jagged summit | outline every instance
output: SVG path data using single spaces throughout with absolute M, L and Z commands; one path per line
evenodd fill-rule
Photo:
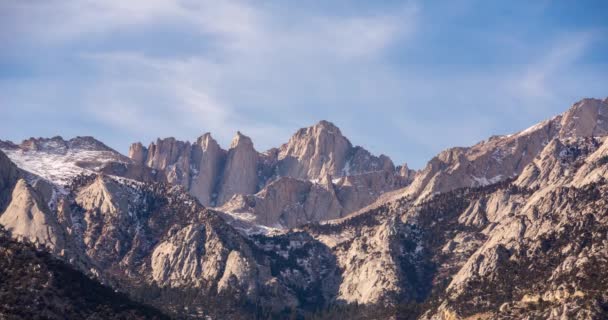
M 318 130 L 324 130 L 328 133 L 336 133 L 340 135 L 342 135 L 340 129 L 333 123 L 329 121 L 325 120 L 321 120 L 316 124 L 309 128 L 314 128 Z
M 95 138 L 88 136 L 80 136 L 67 140 L 59 136 L 49 138 L 28 138 L 18 145 L 11 142 L 0 142 L 0 149 L 21 169 L 59 185 L 63 185 L 68 183 L 79 174 L 87 172 L 98 172 L 109 163 L 131 163 L 130 159 L 109 147 Z
M 219 146 L 216 140 L 213 138 L 211 133 L 209 132 L 207 132 L 202 135 L 196 140 L 196 144 L 200 145 L 203 149 L 208 149 L 211 144 Z
M 550 119 L 543 121 L 515 134 L 494 137 L 470 147 L 463 147 L 451 148 L 441 152 L 428 163 L 415 180 L 407 189 L 406 194 L 420 199 L 438 192 L 445 192 L 459 188 L 492 184 L 519 175 L 530 162 L 555 138 L 563 139 L 599 136 L 604 136 L 608 134 L 608 101 L 597 99 L 583 99 L 573 104 L 567 111 Z
M 559 136 L 563 138 L 570 137 L 597 136 L 602 136 L 608 134 L 608 99 L 603 100 L 597 99 L 584 99 L 574 104 L 568 111 L 567 111 L 561 115 L 562 119 L 560 124 L 561 128 Z
M 133 161 L 164 172 L 168 182 L 184 186 L 192 194 L 205 206 L 221 206 L 237 195 L 250 195 L 264 191 L 269 184 L 283 177 L 289 177 L 307 181 L 325 181 L 329 175 L 335 180 L 345 176 L 365 174 L 375 172 L 374 177 L 368 176 L 361 179 L 368 183 L 375 182 L 371 188 L 358 188 L 353 192 L 344 190 L 344 213 L 368 204 L 380 193 L 401 187 L 411 180 L 413 173 L 408 170 L 397 170 L 388 156 L 374 156 L 362 147 L 353 146 L 336 125 L 325 119 L 310 127 L 299 129 L 285 144 L 262 153 L 255 150 L 253 140 L 238 130 L 228 149 L 222 149 L 209 133 L 205 133 L 193 143 L 180 141 L 173 138 L 158 139 L 146 148 L 140 143 L 135 143 L 130 147 L 129 156 Z M 312 204 L 309 210 L 319 210 L 321 205 L 331 200 L 323 200 Z M 286 207 L 295 206 L 295 203 L 288 203 Z M 322 213 L 314 217 L 324 217 Z M 388 177 L 382 173 L 388 172 Z
M 237 132 L 231 143 L 230 148 L 231 149 L 244 145 L 251 146 L 253 149 L 253 143 L 250 137 L 249 137 L 245 135 L 239 131 L 237 131 Z
M 363 319 L 408 317 L 427 320 L 456 319 L 604 319 L 608 313 L 608 215 L 608 138 L 604 120 L 606 100 L 582 100 L 565 112 L 517 134 L 493 137 L 470 147 L 451 148 L 438 154 L 423 171 L 413 172 L 405 164 L 395 167 L 388 157 L 374 156 L 361 147 L 353 146 L 326 122 L 298 131 L 282 148 L 258 154 L 247 137 L 238 132 L 236 147 L 223 151 L 208 134 L 191 143 L 161 138 L 147 148 L 136 142 L 130 154 L 148 169 L 166 177 L 169 183 L 144 183 L 108 175 L 80 177 L 61 192 L 49 192 L 40 181 L 20 180 L 22 172 L 0 153 L 0 207 L 5 206 L 0 221 L 18 238 L 25 238 L 58 252 L 75 266 L 145 302 L 160 307 L 180 318 L 244 318 L 230 312 L 256 312 L 281 319 L 290 314 L 304 319 L 313 312 L 324 319 L 355 312 Z M 70 167 L 65 155 L 9 148 L 11 159 L 29 155 L 25 165 L 52 158 L 43 166 Z M 104 151 L 68 150 L 68 155 L 92 154 L 97 160 Z M 32 274 L 41 274 L 40 266 L 32 265 Z M 204 209 L 198 202 L 217 208 Z
M 26 151 L 38 151 L 54 153 L 66 153 L 70 149 L 101 151 L 110 151 L 117 152 L 100 141 L 91 136 L 79 136 L 66 140 L 60 136 L 55 136 L 50 138 L 39 137 L 37 138 L 33 137 L 23 140 L 19 145 L 11 141 L 0 141 L 0 149 L 20 149 Z
M 312 137 L 316 137 L 316 139 L 328 135 L 333 135 L 337 136 L 333 139 L 341 139 L 345 140 L 347 144 L 351 144 L 349 140 L 343 136 L 340 129 L 334 124 L 326 120 L 322 120 L 317 123 L 311 126 L 299 129 L 289 140 L 286 144 L 290 144 L 294 140 L 306 139 Z

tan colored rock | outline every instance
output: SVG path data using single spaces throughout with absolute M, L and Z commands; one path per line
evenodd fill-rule
M 279 178 L 254 195 L 238 195 L 218 209 L 229 213 L 246 220 L 251 220 L 256 223 L 271 227 L 294 228 L 310 222 L 326 221 L 343 217 L 371 203 L 384 193 L 404 186 L 406 182 L 403 178 L 387 171 L 378 171 L 370 173 L 333 179 L 328 174 L 318 182 L 314 182 L 285 177 Z
M 343 177 L 337 180 L 335 184 L 335 188 L 339 201 L 343 208 L 341 216 L 345 216 L 354 212 L 372 203 L 382 195 L 388 192 L 402 188 L 408 184 L 408 180 L 390 171 L 381 170 L 362 174 Z
M 342 208 L 337 198 L 330 180 L 329 184 L 322 185 L 307 181 L 284 177 L 274 181 L 257 194 L 248 196 L 242 195 L 237 196 L 220 208 L 220 210 L 243 216 L 246 220 L 248 215 L 252 215 L 255 223 L 271 227 L 277 227 L 292 228 L 308 222 L 326 220 L 340 217 Z
M 191 146 L 189 142 L 185 142 L 179 141 L 173 138 L 168 138 L 164 139 L 157 139 L 156 144 L 151 144 L 148 148 L 148 155 L 146 163 L 148 166 L 155 169 L 164 170 L 169 183 L 180 185 L 188 188 L 190 181 L 190 172 Z
M 572 178 L 572 185 L 576 187 L 582 187 L 588 184 L 599 181 L 603 178 L 608 180 L 608 137 L 604 137 L 597 140 L 602 144 L 593 153 L 586 158 L 583 165 L 576 172 Z
M 317 179 L 322 176 L 328 174 L 334 176 L 340 176 L 344 174 L 348 159 L 347 157 L 352 145 L 341 133 L 339 129 L 332 123 L 326 121 L 322 121 L 312 127 L 300 129 L 288 142 L 280 147 L 280 151 L 278 155 L 279 163 L 279 175 L 292 177 L 302 179 Z
M 192 282 L 197 282 L 203 272 L 201 264 L 201 256 L 199 248 L 204 245 L 205 235 L 203 226 L 190 224 L 177 232 L 167 239 L 158 244 L 152 253 L 151 258 L 151 270 L 153 279 L 162 285 L 166 285 L 177 286 Z
M 148 151 L 149 150 L 145 147 L 139 142 L 132 144 L 129 149 L 129 153 L 128 155 L 135 163 L 139 164 L 143 164 L 147 163 Z
M 222 292 L 228 290 L 240 290 L 246 292 L 249 297 L 256 293 L 256 284 L 258 280 L 256 278 L 255 267 L 251 265 L 249 260 L 247 259 L 238 251 L 233 250 L 229 254 L 225 265 L 224 272 L 218 283 L 218 292 Z
M 576 138 L 603 135 L 608 131 L 608 103 L 598 99 L 584 99 L 571 107 L 568 111 L 549 120 L 544 121 L 516 134 L 494 137 L 467 148 L 452 148 L 444 151 L 430 161 L 426 167 L 418 173 L 416 178 L 406 190 L 405 194 L 421 200 L 438 192 L 445 192 L 459 188 L 486 185 L 519 175 L 554 138 Z M 534 173 L 528 171 L 527 176 Z
M 397 263 L 390 253 L 390 249 L 395 230 L 394 221 L 388 221 L 376 227 L 372 228 L 361 227 L 359 233 L 366 236 L 353 237 L 350 245 L 344 248 L 337 247 L 335 252 L 339 264 L 343 270 L 343 278 L 339 286 L 338 299 L 353 303 L 381 303 L 389 294 L 400 292 L 398 281 L 399 277 Z M 375 257 L 370 260 L 370 256 Z
M 258 155 L 250 138 L 238 132 L 232 141 L 227 157 L 226 163 L 224 168 L 220 187 L 217 200 L 217 205 L 221 205 L 232 198 L 236 194 L 252 194 L 256 193 L 258 186 L 258 177 L 257 173 Z
M 373 156 L 370 152 L 359 146 L 355 146 L 350 152 L 349 160 L 347 164 L 347 168 L 343 168 L 343 175 L 354 175 L 371 172 L 382 171 L 395 172 L 395 166 L 390 158 L 383 154 L 377 157 Z
M 207 132 L 197 140 L 193 147 L 193 154 L 192 156 L 196 171 L 193 177 L 188 191 L 193 195 L 205 206 L 215 205 L 214 197 L 215 189 L 219 182 L 219 178 L 221 175 L 221 170 L 227 154 Z
M 406 162 L 402 165 L 397 167 L 396 169 L 399 175 L 403 177 L 406 181 L 410 182 L 413 181 L 417 172 L 415 170 L 409 169 L 409 168 Z
M 0 217 L 0 223 L 17 238 L 23 238 L 35 243 L 43 245 L 54 251 L 58 251 L 64 248 L 65 244 L 65 239 L 60 236 L 61 230 L 56 218 L 52 215 L 41 196 L 27 184 L 26 180 L 20 179 L 15 186 L 12 195 L 12 200 L 4 212 Z
M 561 121 L 561 129 L 559 135 L 560 138 L 576 137 L 587 137 L 604 136 L 608 134 L 608 102 L 597 99 L 583 99 L 572 106 L 568 111 L 563 114 Z
M 93 211 L 97 210 L 104 214 L 115 216 L 122 215 L 128 213 L 128 199 L 126 195 L 121 195 L 120 186 L 114 182 L 106 179 L 102 176 L 98 176 L 93 183 L 81 190 L 76 197 L 75 201 L 83 208 L 86 210 Z
M 208 132 L 192 144 L 188 155 L 188 142 L 181 142 L 171 138 L 159 139 L 147 149 L 138 143 L 131 145 L 130 156 L 136 163 L 145 157 L 143 161 L 149 166 L 162 171 L 169 183 L 182 185 L 205 206 L 222 206 L 237 194 L 244 195 L 229 207 L 242 207 L 239 202 L 280 178 L 287 177 L 317 182 L 329 176 L 334 177 L 364 174 L 374 172 L 381 176 L 386 172 L 397 174 L 391 159 L 383 155 L 377 157 L 360 147 L 353 147 L 336 126 L 326 121 L 322 121 L 312 127 L 301 129 L 285 144 L 279 148 L 274 148 L 262 153 L 256 152 L 250 139 L 238 132 L 229 151 L 223 150 Z M 318 204 L 318 208 L 308 208 L 308 218 L 304 218 L 302 213 L 290 213 L 285 216 L 291 219 L 297 217 L 297 221 L 308 221 L 312 215 L 326 221 L 325 217 L 339 217 L 347 213 L 333 205 L 326 207 L 325 202 L 332 203 L 328 196 L 319 191 L 307 201 Z M 344 193 L 349 203 L 345 205 L 351 211 L 369 203 L 371 197 L 403 185 L 382 185 L 367 181 L 379 189 L 367 188 L 367 195 L 351 196 Z M 401 171 L 405 177 L 402 181 L 411 181 L 413 174 L 408 168 Z M 285 202 L 274 206 L 283 208 Z M 351 189 L 347 182 L 345 189 Z M 324 210 L 333 210 L 329 214 Z M 277 212 L 268 215 L 275 216 Z

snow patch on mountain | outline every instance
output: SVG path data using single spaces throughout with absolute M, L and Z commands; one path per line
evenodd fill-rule
M 107 162 L 118 160 L 111 152 L 105 151 L 75 150 L 69 150 L 64 154 L 46 151 L 24 150 L 17 149 L 13 150 L 3 150 L 8 157 L 21 169 L 28 171 L 54 183 L 60 185 L 66 185 L 75 177 L 83 173 L 99 171 Z M 92 165 L 87 168 L 83 167 L 83 163 Z
M 128 163 L 130 160 L 91 137 L 78 137 L 67 141 L 60 137 L 52 138 L 32 138 L 24 141 L 19 145 L 8 142 L 0 141 L 0 149 L 20 168 L 26 171 L 60 186 L 66 185 L 75 177 L 83 173 L 100 171 L 108 162 Z

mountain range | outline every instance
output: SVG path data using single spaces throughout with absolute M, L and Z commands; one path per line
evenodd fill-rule
M 250 319 L 282 318 L 319 319 L 350 318 L 363 319 L 608 319 L 608 99 L 583 99 L 559 115 L 511 135 L 493 136 L 470 147 L 454 147 L 441 152 L 420 170 L 410 170 L 406 164 L 396 166 L 387 155 L 376 156 L 349 141 L 334 124 L 324 121 L 297 131 L 284 145 L 259 153 L 250 138 L 238 132 L 226 151 L 207 132 L 193 142 L 160 138 L 146 146 L 133 142 L 126 157 L 92 137 L 31 138 L 19 144 L 0 140 L 0 223 L 12 238 L 25 243 L 34 254 L 46 254 L 102 286 L 109 287 L 133 300 L 127 312 L 162 317 L 154 308 L 173 318 Z M 14 308 L 0 307 L 0 315 L 19 319 Z M 3 295 L 12 292 L 0 281 Z M 50 312 L 48 318 L 62 318 Z

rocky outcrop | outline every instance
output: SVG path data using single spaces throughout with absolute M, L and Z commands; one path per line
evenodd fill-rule
M 277 228 L 292 228 L 308 222 L 339 218 L 342 211 L 342 207 L 335 193 L 331 180 L 323 185 L 293 178 L 281 178 L 271 183 L 256 195 L 239 195 L 218 209 L 249 220 L 254 223 Z
M 604 136 L 608 134 L 608 98 L 603 100 L 597 99 L 584 99 L 576 103 L 566 112 L 562 115 L 561 120 L 559 136 L 560 138 L 581 137 L 591 137 Z
M 391 160 L 386 156 L 374 157 L 366 150 L 360 147 L 353 147 L 349 140 L 342 135 L 340 130 L 333 123 L 322 121 L 312 127 L 300 129 L 288 142 L 280 147 L 278 155 L 278 169 L 279 175 L 303 179 L 319 179 L 327 174 L 336 177 L 381 170 L 394 171 L 394 166 Z
M 396 169 L 399 175 L 405 179 L 408 183 L 414 180 L 417 173 L 417 171 L 413 170 L 408 167 L 407 163 L 404 163 L 404 164 L 397 167 Z
M 300 129 L 289 141 L 281 147 L 278 155 L 279 163 L 279 175 L 292 177 L 302 179 L 317 179 L 322 176 L 327 175 L 337 176 L 343 174 L 343 170 L 346 166 L 349 160 L 347 157 L 352 146 L 348 140 L 344 137 L 336 126 L 329 122 L 325 121 L 321 121 L 317 125 L 307 128 Z
M 189 190 L 189 192 L 193 195 L 205 206 L 215 206 L 217 196 L 216 189 L 219 183 L 226 156 L 226 153 L 211 136 L 208 132 L 197 140 L 193 147 L 193 153 L 192 157 L 195 165 L 195 170 Z
M 605 194 L 607 190 L 604 163 L 597 163 L 598 156 L 604 152 L 603 139 L 588 137 L 552 140 L 514 183 L 504 183 L 496 190 L 490 189 L 480 194 L 473 195 L 465 210 L 458 214 L 458 223 L 468 226 L 457 232 L 476 241 L 469 242 L 466 255 L 454 255 L 454 261 L 444 264 L 441 268 L 457 270 L 452 276 L 439 309 L 433 312 L 429 311 L 424 318 L 439 319 L 450 313 L 456 319 L 486 314 L 491 318 L 504 319 L 515 317 L 557 319 L 574 317 L 578 314 L 585 318 L 602 318 L 606 313 L 592 304 L 606 303 L 606 299 L 599 297 L 591 298 L 592 293 L 608 284 L 591 280 L 596 278 L 595 270 L 606 261 L 608 254 L 603 233 L 607 222 L 602 212 L 606 210 Z M 449 251 L 458 252 L 464 249 L 463 243 L 451 241 Z M 595 171 L 590 180 L 584 183 L 578 179 L 591 171 Z M 595 261 L 596 266 L 587 265 L 588 261 Z M 488 297 L 481 299 L 471 299 L 471 297 Z
M 222 204 L 229 200 L 234 194 L 254 194 L 258 189 L 258 177 L 257 173 L 258 155 L 250 138 L 238 132 L 232 141 L 227 157 L 225 166 L 223 172 L 222 180 L 219 189 L 217 203 Z
M 309 290 L 307 285 L 293 283 L 280 279 L 274 272 L 285 266 L 273 266 L 267 253 L 260 255 L 260 249 L 253 247 L 251 242 L 230 226 L 216 213 L 204 208 L 180 186 L 157 184 L 144 184 L 117 180 L 110 177 L 97 176 L 81 181 L 81 185 L 76 185 L 69 196 L 73 209 L 64 224 L 70 232 L 71 239 L 83 248 L 88 259 L 94 263 L 95 274 L 106 281 L 127 285 L 137 296 L 139 287 L 146 292 L 146 286 L 169 288 L 173 290 L 183 290 L 183 295 L 178 294 L 170 299 L 172 307 L 185 301 L 196 303 L 200 307 L 207 306 L 214 296 L 246 301 L 257 303 L 277 312 L 286 307 L 295 307 L 303 303 L 293 290 Z M 191 290 L 201 291 L 200 301 L 175 299 L 175 297 L 186 297 Z M 210 310 L 204 309 L 205 314 L 209 314 Z
M 164 170 L 168 182 L 174 184 L 188 187 L 190 183 L 191 145 L 189 142 L 185 142 L 179 141 L 173 138 L 167 138 L 165 139 L 157 139 L 156 144 L 151 144 L 147 151 L 148 156 L 146 162 L 149 167 L 160 170 Z
M 131 163 L 131 160 L 92 137 L 78 137 L 68 140 L 58 137 L 51 138 L 32 138 L 24 141 L 18 145 L 11 142 L 0 142 L 0 149 L 21 169 L 36 176 L 35 178 L 42 178 L 59 186 L 64 186 L 68 184 L 77 176 L 83 174 L 100 172 L 107 166 L 113 164 L 125 165 Z
M 133 160 L 136 164 L 138 164 L 142 165 L 147 164 L 148 154 L 148 149 L 145 147 L 139 142 L 135 143 L 133 143 L 129 148 L 129 152 L 128 154 L 129 158 Z
M 333 179 L 329 175 L 317 182 L 283 177 L 271 183 L 255 195 L 238 195 L 218 209 L 222 211 L 228 212 L 233 216 L 259 224 L 276 228 L 290 228 L 297 227 L 310 222 L 316 222 L 340 218 L 372 203 L 383 193 L 403 187 L 407 184 L 407 180 L 401 177 L 386 171 L 376 171 L 370 173 Z
M 14 237 L 26 239 L 30 242 L 44 246 L 55 252 L 59 252 L 65 248 L 65 240 L 63 237 L 63 233 L 56 218 L 50 211 L 43 199 L 36 191 L 29 186 L 25 180 L 19 178 L 12 192 L 12 200 L 0 217 L 0 224 L 4 226 Z
M 217 318 L 305 316 L 327 310 L 329 315 L 351 310 L 374 319 L 407 316 L 422 319 L 601 319 L 606 317 L 608 278 L 608 142 L 602 131 L 604 101 L 582 101 L 566 113 L 513 136 L 496 137 L 470 148 L 453 148 L 439 155 L 420 174 L 403 167 L 379 170 L 344 176 L 326 174 L 310 180 L 276 175 L 280 150 L 273 149 L 263 154 L 256 153 L 250 140 L 240 134 L 226 155 L 208 135 L 189 147 L 189 185 L 137 181 L 104 175 L 79 176 L 59 194 L 43 183 L 29 187 L 23 179 L 15 185 L 10 206 L 0 219 L 18 236 L 47 244 L 70 243 L 88 262 L 78 267 L 111 285 L 179 317 L 196 318 L 207 316 Z M 202 185 L 222 190 L 224 182 L 246 181 L 249 194 L 236 194 L 221 208 L 231 212 L 223 213 L 205 208 L 189 193 L 201 166 L 221 172 L 219 180 L 201 179 Z M 183 165 L 183 147 L 162 149 L 179 151 L 176 156 L 157 156 L 166 168 Z M 308 163 L 295 170 L 335 170 L 335 160 Z M 352 213 L 345 213 L 388 193 L 400 196 Z M 406 193 L 390 190 L 408 182 L 413 174 L 415 182 Z M 255 171 L 255 176 L 231 170 L 246 167 Z M 268 228 L 257 224 L 279 224 L 292 230 Z M 346 154 L 352 166 L 353 153 Z M 229 221 L 236 216 L 241 224 Z M 3 148 L 18 148 L 4 143 Z M 207 151 L 210 161 L 203 160 Z
M 202 276 L 201 253 L 205 253 L 197 249 L 205 247 L 206 239 L 204 226 L 190 224 L 178 231 L 157 245 L 152 253 L 151 260 L 151 270 L 153 279 L 158 283 L 165 286 L 169 284 L 178 285 L 190 282 L 195 282 L 201 278 L 210 280 L 208 275 Z M 207 274 L 215 268 L 206 269 Z
M 102 174 L 120 177 L 142 182 L 167 182 L 167 178 L 163 172 L 138 163 L 120 162 L 108 162 L 94 171 Z
M 168 182 L 183 186 L 205 206 L 225 206 L 240 212 L 252 212 L 245 208 L 248 199 L 256 198 L 260 201 L 260 196 L 250 197 L 257 192 L 268 194 L 264 189 L 276 181 L 286 177 L 302 180 L 302 185 L 313 185 L 304 181 L 318 182 L 326 177 L 335 178 L 361 175 L 365 177 L 353 178 L 346 182 L 345 188 L 352 191 L 343 193 L 347 203 L 329 206 L 324 202 L 331 201 L 320 189 L 311 198 L 320 197 L 316 200 L 310 202 L 320 207 L 304 209 L 308 213 L 296 212 L 300 201 L 284 202 L 289 196 L 279 196 L 282 202 L 271 205 L 276 210 L 257 216 L 268 225 L 294 225 L 291 223 L 279 222 L 276 217 L 283 215 L 288 220 L 298 221 L 296 225 L 310 221 L 321 221 L 345 215 L 370 203 L 380 194 L 402 187 L 413 179 L 414 172 L 405 166 L 397 170 L 390 159 L 383 155 L 377 157 L 360 147 L 354 147 L 335 125 L 326 121 L 322 121 L 312 127 L 300 129 L 286 144 L 262 153 L 255 151 L 252 140 L 239 132 L 234 139 L 228 151 L 223 150 L 208 133 L 199 138 L 195 143 L 181 142 L 172 138 L 160 139 L 146 148 L 139 143 L 132 144 L 129 154 L 134 163 L 143 163 L 164 173 Z M 362 192 L 352 192 L 353 188 L 349 184 L 351 180 L 364 181 L 368 185 L 365 196 Z M 233 203 L 227 204 L 236 195 Z M 327 210 L 339 210 L 334 213 Z
M 603 135 L 608 131 L 608 121 L 604 120 L 608 112 L 608 101 L 596 99 L 584 99 L 572 106 L 568 111 L 549 120 L 542 122 L 516 134 L 503 136 L 496 136 L 467 148 L 453 148 L 442 152 L 431 160 L 425 168 L 418 173 L 416 178 L 404 193 L 408 195 L 422 199 L 438 192 L 445 192 L 459 188 L 466 187 L 487 185 L 517 176 L 525 169 L 544 148 L 551 141 L 556 138 L 576 138 Z
M 375 171 L 368 173 L 343 177 L 335 180 L 335 189 L 339 200 L 343 208 L 342 212 L 344 216 L 368 205 L 372 203 L 382 195 L 388 192 L 402 188 L 408 185 L 409 179 L 392 173 L 389 171 Z

